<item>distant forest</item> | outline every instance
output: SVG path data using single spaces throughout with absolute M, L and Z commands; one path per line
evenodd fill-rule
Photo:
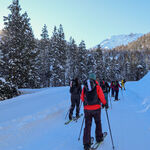
M 65 41 L 65 35 L 62 24 L 58 27 L 54 27 L 51 37 L 49 35 L 46 24 L 43 27 L 41 33 L 41 39 L 35 39 L 28 15 L 26 12 L 21 14 L 21 7 L 18 0 L 13 0 L 12 4 L 7 8 L 10 10 L 10 14 L 4 17 L 4 27 L 0 44 L 0 77 L 4 78 L 19 88 L 38 88 L 60 86 L 65 86 L 69 85 L 70 80 L 76 77 L 80 79 L 81 83 L 88 77 L 89 72 L 94 72 L 97 76 L 98 81 L 103 80 L 109 81 L 126 79 L 128 81 L 135 81 L 140 79 L 147 73 L 150 68 L 150 42 L 147 42 L 147 38 L 150 37 L 145 35 L 138 39 L 137 43 L 132 42 L 129 46 L 120 46 L 115 49 L 111 50 L 104 50 L 99 46 L 94 50 L 90 50 L 86 49 L 86 45 L 84 41 L 81 41 L 79 45 L 77 45 L 74 38 L 70 37 L 69 41 Z M 147 46 L 141 46 L 145 44 Z M 145 40 L 142 39 L 145 37 Z

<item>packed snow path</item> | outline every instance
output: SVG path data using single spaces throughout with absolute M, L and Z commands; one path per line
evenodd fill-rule
M 64 124 L 65 120 L 65 116 L 70 106 L 70 100 L 69 87 L 61 87 L 59 88 L 50 88 L 39 90 L 27 90 L 26 92 L 31 94 L 26 94 L 13 99 L 0 102 L 0 150 L 67 150 L 83 150 L 82 140 L 83 132 L 82 132 L 80 142 L 78 139 L 80 129 L 82 121 L 81 117 L 77 123 L 73 122 L 66 126 Z M 150 94 L 148 94 L 148 90 L 145 89 L 150 80 L 150 75 L 141 81 L 137 82 L 131 82 L 126 84 L 127 91 L 120 91 L 119 95 L 120 101 L 116 102 L 115 103 L 111 97 L 112 106 L 111 110 L 111 105 L 108 111 L 113 137 L 115 148 L 117 150 L 149 150 L 150 146 L 150 119 L 149 115 L 150 99 Z M 107 131 L 108 135 L 100 149 L 107 150 L 111 150 L 112 148 L 111 142 L 106 116 L 105 110 L 103 108 L 102 113 L 102 123 L 103 131 Z M 94 132 L 95 126 L 93 121 L 92 130 L 92 136 L 94 136 L 95 130 Z M 83 109 L 82 107 L 81 111 L 82 113 Z

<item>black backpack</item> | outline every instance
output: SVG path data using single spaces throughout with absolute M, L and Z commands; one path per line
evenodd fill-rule
M 116 82 L 114 84 L 115 89 L 119 88 L 119 84 L 120 83 Z
M 123 82 L 125 83 L 126 81 L 124 78 Z
M 85 95 L 84 99 L 85 97 L 84 101 L 84 105 L 91 105 L 100 104 L 100 101 L 97 94 L 97 90 L 96 85 L 97 85 L 95 81 L 96 80 L 89 79 L 85 81 L 84 84 L 84 95 Z
M 79 84 L 78 86 L 76 82 L 75 81 L 75 80 L 70 81 L 72 82 L 71 85 L 72 85 L 70 89 L 71 94 L 76 95 L 80 94 L 81 93 L 81 89 Z

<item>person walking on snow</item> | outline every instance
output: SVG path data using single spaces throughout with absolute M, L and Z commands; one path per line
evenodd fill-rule
M 111 96 L 114 97 L 114 85 L 115 83 L 116 82 L 112 81 L 110 86 L 111 90 Z
M 76 106 L 76 118 L 80 117 L 79 116 L 79 113 L 80 109 L 79 111 L 80 107 L 79 109 L 80 105 L 80 100 L 81 90 L 82 92 L 81 86 L 79 82 L 78 78 L 75 78 L 75 79 L 71 81 L 70 86 L 71 100 L 71 106 L 69 114 L 69 120 L 72 120 L 72 117 L 75 106 Z
M 103 81 L 100 82 L 100 85 L 102 89 L 107 103 L 106 104 L 106 108 L 108 109 L 109 108 L 108 101 L 108 93 L 110 92 L 110 88 L 108 83 L 103 80 Z M 103 105 L 102 104 L 102 106 L 103 106 Z
M 125 90 L 125 81 L 126 83 L 125 79 L 123 80 L 121 80 L 121 85 L 124 90 Z
M 116 101 L 119 100 L 118 97 L 119 92 L 119 88 L 121 88 L 122 91 L 122 88 L 117 80 L 116 79 L 114 86 L 115 95 L 115 99 Z
M 104 105 L 106 105 L 106 101 L 104 95 L 104 94 L 99 84 L 96 80 L 96 75 L 94 74 L 90 74 L 89 77 L 89 79 L 84 82 L 84 86 L 82 90 L 81 97 L 81 99 L 84 105 L 84 112 L 85 122 L 84 133 L 83 138 L 84 150 L 90 150 L 91 144 L 91 132 L 92 118 L 94 118 L 96 126 L 95 135 L 97 143 L 103 141 L 103 136 L 101 122 L 101 103 Z

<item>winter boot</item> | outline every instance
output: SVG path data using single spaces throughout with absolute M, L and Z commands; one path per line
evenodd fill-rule
M 97 140 L 96 141 L 97 143 L 101 143 L 104 139 L 103 137 Z
M 80 117 L 79 114 L 76 114 L 76 118 L 78 119 Z
M 73 115 L 69 114 L 69 120 L 72 120 L 72 116 Z
M 103 141 L 104 139 L 104 135 L 103 133 L 101 137 L 97 137 L 96 140 L 97 143 L 99 143 Z
M 89 144 L 85 144 L 84 146 L 84 150 L 90 150 L 90 145 Z

